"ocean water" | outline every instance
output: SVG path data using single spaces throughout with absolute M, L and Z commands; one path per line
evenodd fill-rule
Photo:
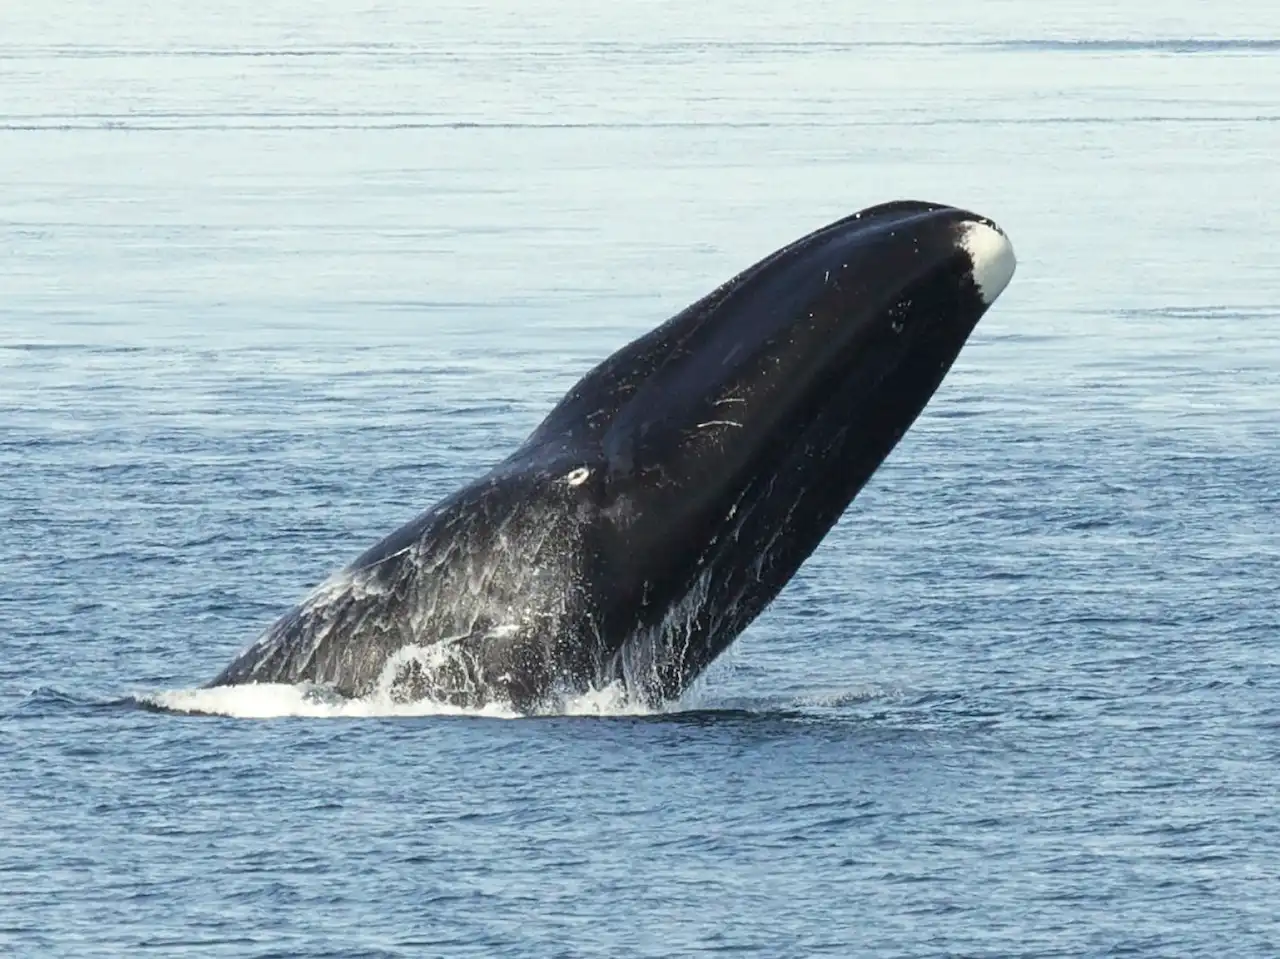
M 372 3 L 89 4 L 11 4 L 0 16 L 0 871 L 0 954 L 18 956 L 1251 956 L 1280 955 L 1280 484 L 1280 16 L 1274 3 L 810 3 Z M 602 693 L 535 720 L 333 701 L 287 687 L 205 694 L 196 689 L 315 582 L 510 450 L 587 367 L 775 247 L 851 210 L 902 196 L 966 205 L 998 220 L 1015 242 L 1021 266 L 924 415 L 788 589 L 684 702 L 640 715 Z

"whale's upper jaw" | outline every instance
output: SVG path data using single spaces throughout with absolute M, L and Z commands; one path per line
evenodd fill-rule
M 1009 282 L 1017 263 L 1007 236 L 991 220 L 971 212 L 937 203 L 895 201 L 856 212 L 798 239 L 751 266 L 656 329 L 613 354 L 575 385 L 509 461 L 519 470 L 536 460 L 557 476 L 584 467 L 613 481 L 653 474 L 700 494 L 730 481 L 773 437 L 794 432 L 797 419 L 822 404 L 837 381 L 862 380 L 871 390 L 887 370 L 920 362 L 949 365 L 978 321 Z M 922 373 L 917 383 L 922 403 L 937 385 Z
M 896 362 L 927 337 L 965 337 L 1011 279 L 1016 263 L 1011 244 L 998 225 L 978 214 L 937 203 L 898 200 L 859 211 L 812 232 L 759 261 L 655 329 L 609 356 L 574 386 L 511 457 L 513 468 L 524 469 L 534 459 L 558 476 L 582 467 L 618 478 L 642 461 L 646 445 L 665 462 L 672 444 L 701 431 L 706 423 L 732 421 L 747 426 L 744 417 L 726 416 L 731 407 L 769 429 L 767 421 L 796 398 L 777 395 L 782 381 L 823 394 L 829 374 L 858 376 Z M 896 354 L 892 359 L 870 355 L 872 349 Z M 752 395 L 759 399 L 755 417 L 748 408 Z M 893 331 L 887 343 L 875 331 Z
M 963 223 L 958 228 L 959 244 L 971 260 L 973 282 L 984 305 L 990 306 L 1009 284 L 1016 267 L 1016 259 L 1012 245 L 1003 231 L 989 220 L 980 219 Z

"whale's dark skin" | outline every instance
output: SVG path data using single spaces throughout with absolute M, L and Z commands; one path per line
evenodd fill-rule
M 488 472 L 378 543 L 280 619 L 211 682 L 213 686 L 257 682 L 318 683 L 352 697 L 383 690 L 399 698 L 428 697 L 467 707 L 498 701 L 530 712 L 562 695 L 619 683 L 635 698 L 651 704 L 676 698 L 776 596 L 827 533 L 934 394 L 979 319 L 1013 273 L 1013 251 L 998 228 L 975 213 L 905 200 L 872 208 L 822 228 L 766 258 L 600 364 L 575 385 L 520 447 Z

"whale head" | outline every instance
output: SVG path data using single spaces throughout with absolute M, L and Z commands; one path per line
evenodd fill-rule
M 615 652 L 613 669 L 639 675 L 656 699 L 678 693 L 778 593 L 829 530 L 932 397 L 980 318 L 1007 286 L 1015 270 L 1014 250 L 1003 231 L 986 217 L 939 204 L 904 201 L 877 206 L 837 221 L 777 251 L 603 362 L 575 385 L 512 459 L 515 463 L 538 459 L 588 506 L 594 521 L 594 562 L 607 568 L 607 593 L 599 601 L 606 634 L 630 637 Z

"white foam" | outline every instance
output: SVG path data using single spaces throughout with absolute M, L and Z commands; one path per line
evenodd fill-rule
M 448 717 L 460 716 L 509 720 L 527 717 L 507 704 L 493 703 L 477 708 L 465 708 L 429 700 L 401 701 L 384 692 L 352 700 L 324 686 L 253 683 L 234 686 L 182 689 L 134 695 L 135 700 L 172 712 L 253 720 L 288 718 L 329 719 Z M 845 689 L 826 689 L 776 700 L 751 700 L 744 704 L 715 698 L 707 699 L 698 683 L 677 701 L 654 707 L 630 695 L 620 682 L 602 688 L 564 696 L 536 710 L 536 716 L 597 717 L 623 717 L 677 715 L 684 712 L 726 708 L 768 713 L 779 708 L 830 709 L 903 698 L 903 691 L 874 684 Z
M 1016 258 L 1011 243 L 1003 233 L 993 226 L 985 223 L 971 221 L 960 226 L 959 243 L 968 255 L 973 265 L 973 279 L 984 304 L 990 305 L 1008 285 L 1016 269 Z
M 466 709 L 428 700 L 400 702 L 387 695 L 375 695 L 350 700 L 322 687 L 265 683 L 206 688 L 184 689 L 137 695 L 136 699 L 170 711 L 251 719 L 263 719 L 289 717 L 330 718 L 346 718 L 468 715 L 495 718 L 518 718 L 521 714 L 501 704 L 492 704 L 476 709 Z
M 491 703 L 481 707 L 461 707 L 430 700 L 403 701 L 385 692 L 359 698 L 344 697 L 323 686 L 265 683 L 205 688 L 181 689 L 135 695 L 135 700 L 170 711 L 191 714 L 226 716 L 241 719 L 268 719 L 292 717 L 331 719 L 385 717 L 461 716 L 506 719 L 520 718 L 524 715 L 507 704 Z M 566 696 L 537 710 L 537 715 L 592 716 L 628 716 L 651 715 L 667 711 L 653 708 L 630 696 L 622 685 L 615 683 L 603 688 Z M 672 704 L 671 710 L 679 710 L 679 704 Z
M 630 696 L 621 683 L 612 683 L 605 687 L 566 697 L 550 712 L 570 716 L 631 716 L 659 714 L 667 710 L 652 708 Z

